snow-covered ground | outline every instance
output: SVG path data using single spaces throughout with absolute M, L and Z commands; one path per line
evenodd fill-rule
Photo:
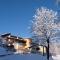
M 55 55 L 57 56 L 53 56 L 51 57 L 55 60 L 60 60 L 60 55 Z
M 47 60 L 46 57 L 40 56 L 42 55 L 33 54 L 29 54 L 23 55 L 20 54 L 16 55 L 11 55 L 3 57 L 0 57 L 0 60 Z M 51 57 L 50 60 L 53 60 Z
M 8 53 L 5 51 L 5 49 L 1 48 L 0 49 L 0 60 L 47 60 L 46 57 L 47 56 L 43 56 L 38 54 L 18 54 L 6 55 L 6 56 L 4 55 Z M 51 57 L 50 60 L 53 60 Z M 11 52 L 7 52 L 9 53 Z M 1 57 L 1 55 L 2 55 L 2 56 Z

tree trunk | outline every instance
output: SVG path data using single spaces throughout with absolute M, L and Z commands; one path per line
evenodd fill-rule
M 47 60 L 49 60 L 49 39 L 47 39 Z

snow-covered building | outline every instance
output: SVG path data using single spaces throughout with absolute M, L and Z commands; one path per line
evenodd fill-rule
M 12 35 L 10 34 L 12 33 L 7 33 L 2 35 L 1 34 L 3 47 L 7 48 L 9 50 L 16 51 L 16 53 L 35 53 L 33 52 L 37 53 L 35 52 L 39 53 L 43 53 L 41 54 L 46 53 L 46 47 L 45 46 L 34 43 L 31 38 L 23 38 Z
M 29 51 L 29 47 L 30 47 L 32 40 L 31 38 L 21 38 L 21 37 L 13 36 L 13 35 L 11 35 L 11 33 L 4 34 L 0 36 L 2 37 L 2 42 L 4 44 L 4 47 L 6 47 L 11 49 L 15 49 L 17 53 L 18 52 L 18 53 L 24 53 Z M 6 46 L 5 46 L 6 45 Z

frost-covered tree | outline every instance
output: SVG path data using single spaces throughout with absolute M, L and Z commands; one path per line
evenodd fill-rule
M 56 36 L 56 35 L 60 29 L 60 23 L 56 22 L 58 19 L 57 11 L 56 13 L 55 11 L 45 8 L 46 7 L 41 7 L 41 9 L 38 8 L 36 11 L 35 15 L 33 17 L 35 18 L 32 20 L 32 24 L 31 31 L 34 37 L 35 36 L 39 38 L 37 39 L 41 42 L 38 42 L 43 44 L 41 45 L 44 45 L 48 47 L 48 50 L 49 50 L 49 42 L 52 42 L 50 41 L 54 42 L 54 39 L 55 41 L 57 37 Z M 49 52 L 49 51 L 48 51 L 48 52 Z
M 56 12 L 52 10 L 50 10 L 46 8 L 42 7 L 41 9 L 37 9 L 36 14 L 35 13 L 34 18 L 32 22 L 32 28 L 31 26 L 32 31 L 31 29 L 33 35 L 39 38 L 41 40 L 42 38 L 45 43 L 46 43 L 46 39 L 48 38 L 51 39 L 55 37 L 56 38 L 55 36 L 56 34 L 60 29 L 60 23 L 57 22 L 58 18 L 57 12 Z

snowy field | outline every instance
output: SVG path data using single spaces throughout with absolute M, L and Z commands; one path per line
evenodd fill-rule
M 2 55 L 4 56 L 0 56 L 0 60 L 47 60 L 46 57 L 47 56 L 42 56 L 38 54 L 16 54 L 12 55 L 14 54 L 5 56 L 6 53 L 7 54 L 5 50 L 2 48 L 0 48 L 0 55 Z M 51 57 L 50 60 L 53 60 Z M 4 55 L 3 55 L 3 54 L 4 54 Z

